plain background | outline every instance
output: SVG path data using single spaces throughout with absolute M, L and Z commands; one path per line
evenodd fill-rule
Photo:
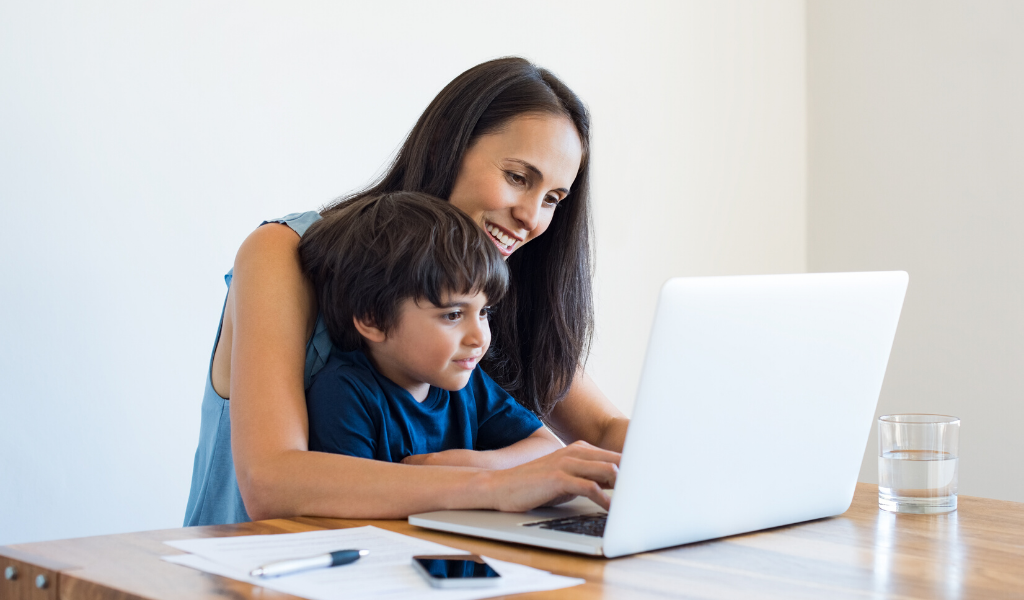
M 1021 229 L 1024 213 L 1024 4 L 1015 1 L 939 2 L 912 1 L 818 2 L 807 3 L 808 121 L 808 268 L 813 271 L 904 269 L 910 273 L 910 283 L 877 414 L 930 412 L 961 417 L 960 493 L 1024 502 L 1024 236 Z M 877 440 L 873 429 L 860 475 L 863 481 L 877 482 Z
M 1014 431 L 1021 418 L 1021 245 L 1009 235 L 1021 216 L 1021 103 L 1019 74 L 1024 45 L 1011 27 L 1020 10 L 1013 3 L 837 2 L 616 2 L 422 3 L 394 1 L 347 5 L 325 2 L 0 3 L 0 203 L 8 219 L 0 249 L 0 544 L 179 526 L 188 492 L 204 379 L 225 289 L 222 280 L 242 239 L 265 218 L 314 209 L 378 175 L 427 103 L 452 77 L 480 61 L 508 54 L 523 55 L 558 73 L 588 104 L 594 116 L 593 183 L 597 249 L 597 335 L 588 370 L 613 402 L 630 413 L 658 288 L 670 276 L 899 268 L 911 272 L 910 292 L 879 407 L 881 412 L 940 411 L 964 417 L 961 493 L 1024 501 L 1020 476 L 1005 477 L 1024 449 Z M 862 477 L 875 477 L 871 440 Z

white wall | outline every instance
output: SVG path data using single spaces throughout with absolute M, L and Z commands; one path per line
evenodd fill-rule
M 1021 232 L 1024 209 L 1024 4 L 1012 1 L 815 1 L 807 3 L 809 116 L 808 263 L 811 271 L 901 269 L 910 272 L 910 285 L 877 413 L 932 412 L 961 416 L 960 493 L 1024 502 L 1024 435 L 1020 434 L 1024 417 L 1024 239 Z M 862 481 L 877 481 L 877 443 L 873 431 L 861 473 Z
M 700 2 L 659 14 L 650 10 L 622 36 L 631 42 L 596 52 L 595 59 L 621 65 L 623 52 L 639 51 L 620 77 L 599 78 L 586 94 L 595 115 L 595 197 L 597 205 L 597 266 L 598 335 L 588 370 L 608 396 L 628 413 L 632 408 L 659 288 L 671 276 L 801 272 L 806 270 L 805 196 L 806 172 L 804 13 L 803 2 L 743 3 Z
M 804 14 L 802 2 L 515 2 L 250 3 L 220 2 L 7 2 L 0 5 L 0 210 L 6 221 L 0 247 L 0 544 L 181 525 L 187 496 L 205 371 L 224 293 L 222 277 L 242 239 L 264 218 L 313 208 L 366 182 L 382 167 L 432 96 L 459 72 L 483 60 L 507 54 L 522 54 L 557 72 L 589 103 L 594 115 L 594 194 L 597 214 L 599 335 L 589 367 L 607 394 L 628 413 L 631 407 L 658 285 L 670 275 L 803 271 L 805 264 Z

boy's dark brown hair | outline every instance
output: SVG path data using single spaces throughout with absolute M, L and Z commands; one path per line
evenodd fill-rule
M 301 238 L 299 250 L 303 271 L 313 281 L 320 310 L 333 343 L 341 350 L 348 351 L 363 348 L 363 339 L 354 327 L 353 317 L 368 321 L 388 334 L 397 324 L 400 303 L 409 298 L 442 306 L 451 294 L 484 293 L 490 303 L 497 303 L 506 292 L 509 282 L 508 270 L 500 253 L 483 230 L 461 211 L 447 202 L 424 193 L 396 192 L 380 195 L 361 197 L 344 202 L 311 226 Z

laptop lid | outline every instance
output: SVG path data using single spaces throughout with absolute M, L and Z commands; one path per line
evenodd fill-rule
M 661 291 L 613 501 L 604 534 L 604 555 L 613 557 L 840 514 L 850 505 L 909 279 L 905 272 L 681 278 L 669 280 Z

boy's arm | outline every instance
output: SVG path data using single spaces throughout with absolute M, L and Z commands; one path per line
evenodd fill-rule
M 405 464 L 444 466 L 458 466 L 494 469 L 508 469 L 529 462 L 561 448 L 562 444 L 552 433 L 542 426 L 525 438 L 504 448 L 483 451 L 456 449 L 427 454 L 409 456 L 401 461 Z

